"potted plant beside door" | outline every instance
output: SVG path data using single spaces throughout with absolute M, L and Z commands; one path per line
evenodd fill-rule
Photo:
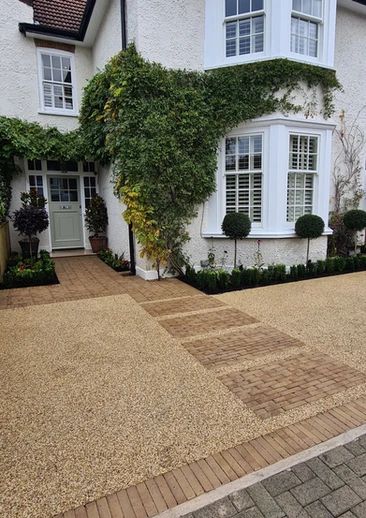
M 108 222 L 108 217 L 106 205 L 102 197 L 96 194 L 90 201 L 90 205 L 86 208 L 85 217 L 85 224 L 90 233 L 89 239 L 93 253 L 98 253 L 100 250 L 108 248 L 108 241 L 105 235 Z
M 25 192 L 21 193 L 21 200 L 22 204 L 21 208 L 15 211 L 12 218 L 15 230 L 19 231 L 19 234 L 25 236 L 25 238 L 19 241 L 22 251 L 22 258 L 37 258 L 38 254 L 39 241 L 37 234 L 42 232 L 48 228 L 49 224 L 48 214 L 45 208 L 47 202 L 44 196 L 38 194 L 36 190 L 33 189 L 29 192 Z

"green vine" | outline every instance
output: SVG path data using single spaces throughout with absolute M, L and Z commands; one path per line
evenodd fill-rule
M 333 71 L 314 66 L 281 59 L 219 69 L 206 72 L 194 72 L 167 69 L 158 64 L 145 61 L 132 44 L 128 49 L 113 57 L 102 72 L 95 75 L 84 91 L 79 130 L 63 134 L 54 128 L 46 128 L 16 119 L 0 118 L 0 205 L 2 200 L 1 182 L 8 186 L 15 169 L 14 156 L 30 158 L 55 158 L 65 160 L 89 158 L 113 163 L 116 195 L 128 206 L 124 217 L 131 223 L 145 255 L 159 267 L 163 263 L 169 263 L 178 269 L 182 258 L 182 247 L 188 236 L 186 228 L 196 214 L 198 206 L 214 192 L 218 141 L 240 123 L 274 112 L 298 112 L 305 109 L 292 101 L 292 95 L 300 88 L 319 89 L 322 93 L 322 115 L 329 118 L 333 109 L 333 91 L 340 87 Z
M 73 160 L 81 160 L 90 155 L 87 143 L 80 130 L 63 133 L 54 127 L 43 128 L 39 123 L 32 123 L 15 118 L 0 117 L 0 222 L 5 219 L 8 214 L 11 198 L 11 181 L 17 170 L 15 159 L 24 157 L 31 160 L 36 159 L 48 159 L 46 158 L 58 159 L 62 161 Z
M 333 109 L 333 92 L 339 85 L 333 71 L 282 59 L 217 69 L 205 73 L 166 69 L 159 64 L 147 62 L 131 46 L 110 60 L 104 71 L 92 78 L 85 91 L 81 116 L 82 131 L 101 159 L 113 158 L 116 192 L 127 207 L 125 218 L 133 225 L 144 255 L 153 260 L 157 266 L 167 261 L 179 268 L 182 246 L 187 239 L 186 226 L 195 216 L 199 205 L 215 191 L 215 174 L 217 166 L 217 148 L 219 139 L 240 123 L 274 112 L 298 112 L 305 108 L 292 102 L 292 95 L 299 88 L 307 87 L 320 90 L 323 94 L 322 115 L 329 118 Z

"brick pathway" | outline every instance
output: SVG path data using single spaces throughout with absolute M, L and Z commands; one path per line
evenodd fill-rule
M 264 480 L 245 489 L 234 492 L 227 497 L 185 516 L 184 518 L 337 518 L 366 518 L 366 435 L 358 439 L 298 465 Z
M 128 294 L 171 335 L 180 341 L 183 347 L 208 369 L 252 411 L 264 431 L 271 420 L 284 417 L 285 426 L 278 425 L 272 433 L 261 432 L 251 440 L 141 483 L 59 515 L 63 518 L 145 518 L 155 516 L 161 512 L 243 476 L 322 442 L 366 422 L 366 400 L 359 395 L 366 392 L 358 391 L 358 399 L 345 398 L 346 403 L 337 402 L 337 397 L 343 396 L 353 388 L 359 389 L 366 386 L 366 377 L 359 371 L 304 346 L 301 342 L 262 323 L 241 311 L 231 308 L 214 298 L 203 295 L 193 288 L 174 279 L 157 282 L 146 282 L 139 278 L 119 275 L 95 257 L 56 258 L 56 270 L 61 284 L 52 286 L 0 291 L 0 309 L 10 308 L 120 294 Z M 237 518 L 268 516 L 254 507 Z M 290 496 L 280 498 L 295 498 L 295 486 L 287 491 Z M 316 498 L 323 506 L 328 493 Z M 288 518 L 303 515 L 291 514 L 287 510 Z M 213 518 L 222 514 L 201 515 Z M 268 514 L 273 517 L 285 515 L 281 514 Z M 258 491 L 263 493 L 264 487 L 259 486 Z M 323 514 L 313 515 L 321 518 Z

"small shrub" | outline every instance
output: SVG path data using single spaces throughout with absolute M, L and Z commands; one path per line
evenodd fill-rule
M 324 274 L 326 269 L 326 265 L 325 261 L 321 260 L 318 260 L 316 263 L 316 272 L 319 276 L 320 275 Z
M 85 215 L 85 223 L 87 228 L 93 237 L 97 237 L 101 234 L 105 234 L 108 223 L 108 215 L 106 206 L 102 196 L 96 195 L 90 200 L 90 204 L 88 208 L 86 208 Z
M 290 267 L 290 271 L 289 275 L 292 280 L 298 280 L 298 272 L 297 265 L 294 265 Z
M 323 234 L 325 225 L 321 217 L 311 214 L 307 214 L 300 217 L 296 222 L 295 227 L 295 231 L 298 236 L 302 238 L 307 238 L 307 255 L 306 264 L 309 260 L 309 254 L 310 240 L 320 237 Z
M 334 262 L 334 258 L 327 258 L 325 262 L 326 264 L 326 273 L 329 274 L 333 274 L 335 270 Z
M 111 249 L 103 249 L 98 253 L 98 257 L 104 262 L 116 271 L 120 272 L 129 270 L 129 261 L 125 260 L 123 252 L 120 256 L 114 253 Z
M 298 264 L 300 265 L 297 265 L 297 271 L 298 279 L 302 279 L 306 278 L 306 272 L 307 274 L 306 266 L 302 264 Z
M 353 209 L 355 210 L 351 210 L 344 214 L 343 221 L 346 228 L 353 232 L 354 246 L 355 254 L 357 250 L 357 232 L 362 230 L 366 228 L 366 211 L 358 209 Z
M 346 264 L 345 258 L 341 257 L 335 257 L 333 258 L 334 266 L 334 271 L 338 273 L 343 272 L 345 268 Z
M 237 239 L 243 239 L 248 236 L 251 230 L 251 224 L 250 220 L 248 216 L 242 213 L 228 213 L 224 218 L 222 225 L 222 230 L 227 237 L 234 240 L 235 249 L 234 254 L 234 268 L 236 268 L 237 262 Z
M 233 269 L 231 273 L 231 285 L 233 288 L 234 289 L 239 289 L 241 286 L 241 277 L 242 271 L 238 269 Z

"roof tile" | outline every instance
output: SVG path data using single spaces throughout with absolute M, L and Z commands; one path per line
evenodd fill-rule
M 84 13 L 87 4 L 87 0 L 33 0 L 34 16 L 34 22 L 50 27 L 60 29 L 78 32 L 80 28 Z

